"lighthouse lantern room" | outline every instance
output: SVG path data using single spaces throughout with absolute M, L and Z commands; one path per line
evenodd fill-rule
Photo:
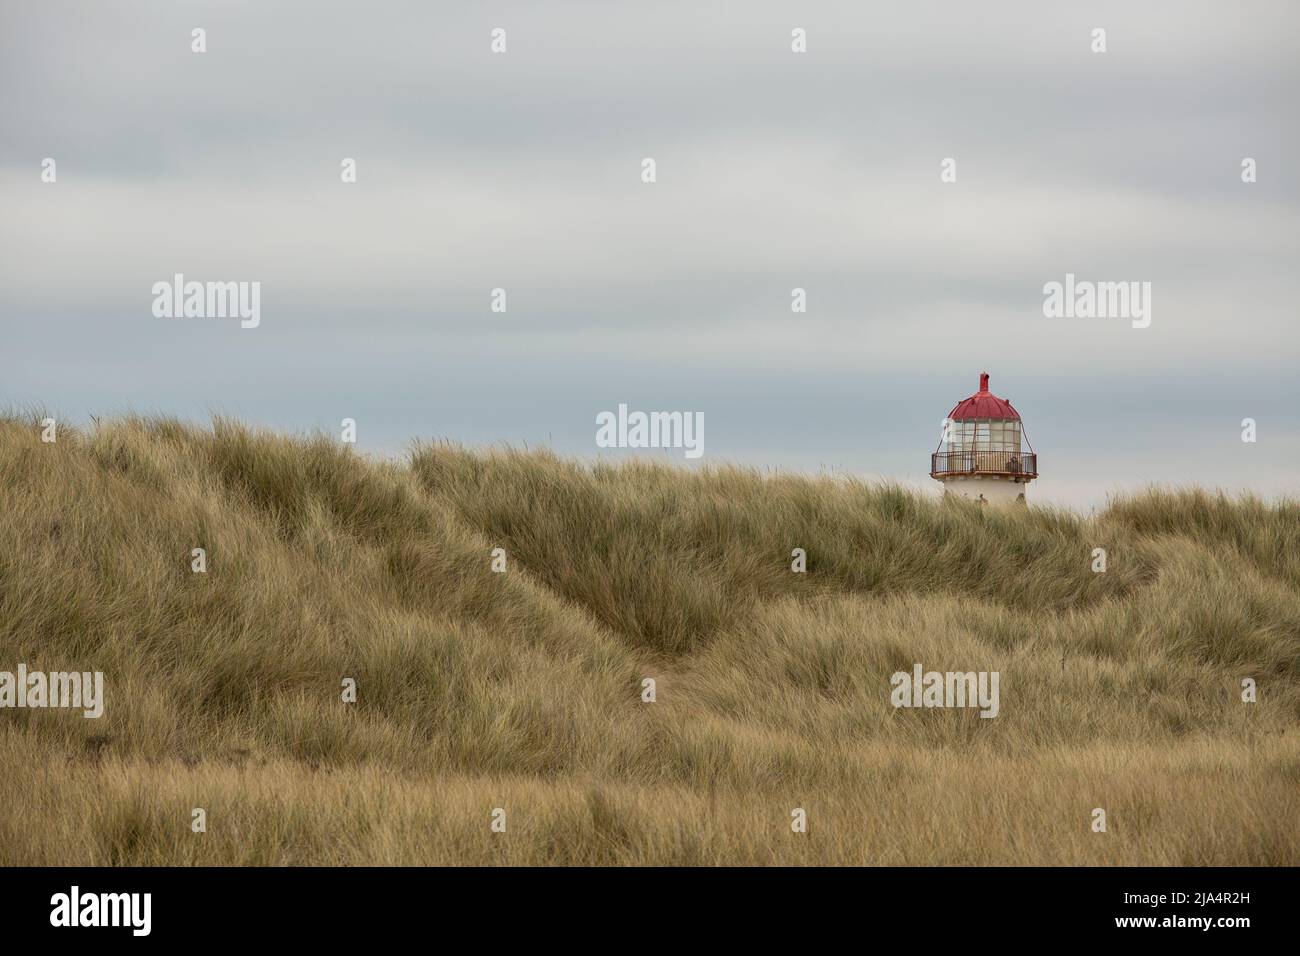
M 1023 503 L 1029 482 L 1038 476 L 1036 456 L 1025 433 L 1021 417 L 1010 402 L 990 393 L 988 373 L 981 373 L 979 392 L 955 405 L 943 423 L 944 429 L 939 447 L 932 455 L 930 477 L 943 482 L 945 495 L 956 495 L 983 503 Z

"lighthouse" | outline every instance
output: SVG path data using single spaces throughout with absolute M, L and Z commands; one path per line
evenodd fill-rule
M 956 405 L 943 422 L 944 430 L 938 449 L 932 454 L 930 477 L 943 482 L 945 495 L 955 495 L 985 504 L 1024 503 L 1029 482 L 1037 477 L 1036 455 L 1030 445 L 1019 414 L 1008 400 L 995 396 L 989 389 L 989 374 L 985 372 L 980 375 L 979 391 Z

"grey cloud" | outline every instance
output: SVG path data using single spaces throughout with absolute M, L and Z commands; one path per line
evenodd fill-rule
M 863 5 L 857 3 L 455 4 L 53 3 L 6 7 L 0 37 L 0 324 L 0 402 L 42 402 L 76 417 L 133 407 L 201 418 L 214 409 L 292 430 L 358 417 L 363 447 L 393 453 L 408 436 L 437 434 L 473 443 L 548 442 L 565 452 L 594 457 L 592 416 L 623 401 L 707 412 L 709 455 L 784 467 L 892 475 L 921 484 L 939 419 L 987 367 L 1021 408 L 1044 455 L 1043 496 L 1086 505 L 1129 481 L 1188 480 L 1293 493 L 1300 432 L 1283 417 L 1296 402 L 1298 209 L 1295 40 L 1300 13 L 1288 3 L 1049 6 L 1039 3 Z M 1157 304 L 1152 329 L 1043 319 L 1041 285 L 1070 271 L 1091 278 L 1152 280 Z M 208 320 L 154 320 L 148 287 L 173 274 L 263 281 L 263 326 L 252 332 Z M 1262 421 L 1258 446 L 1241 446 L 1237 424 L 1248 414 Z M 1260 182 L 1245 187 L 1237 174 L 1242 155 L 1259 159 Z M 510 54 L 488 54 L 489 28 L 509 29 Z M 641 156 L 660 161 L 655 187 L 636 181 Z M 1091 27 L 1107 27 L 1110 53 L 1086 52 Z M 209 54 L 188 53 L 189 28 L 208 28 Z M 341 186 L 338 161 L 356 156 L 362 181 Z M 809 29 L 810 53 L 789 54 L 789 29 Z M 958 158 L 959 183 L 939 185 L 938 161 Z M 488 312 L 488 291 L 509 289 L 509 314 Z M 42 157 L 58 158 L 58 185 L 38 182 Z M 793 286 L 808 289 L 810 313 L 788 311 Z

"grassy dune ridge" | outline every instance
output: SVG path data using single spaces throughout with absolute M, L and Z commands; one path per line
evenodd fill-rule
M 218 420 L 207 430 L 164 419 L 120 419 L 42 443 L 32 416 L 0 416 L 0 670 L 103 670 L 106 714 L 97 721 L 59 710 L 0 709 L 0 864 L 691 863 L 1300 864 L 1300 504 L 1159 490 L 1117 502 L 1091 520 L 1049 509 L 990 511 L 840 479 L 773 475 L 729 467 L 690 472 L 644 463 L 592 467 L 536 451 L 474 452 L 443 444 L 417 444 L 406 462 L 373 461 L 328 438 L 289 438 Z M 894 710 L 888 676 L 919 662 L 928 670 L 1000 671 L 1001 715 L 988 721 L 972 710 Z M 190 832 L 191 807 L 208 810 L 208 833 Z M 791 808 L 808 810 L 808 833 L 790 832 Z M 341 678 L 357 679 L 358 703 L 340 702 Z M 1090 832 L 1092 807 L 1107 809 L 1108 833 Z M 1241 678 L 1258 681 L 1259 703 L 1241 702 Z M 507 809 L 507 833 L 488 831 L 493 807 Z M 808 551 L 808 574 L 790 572 L 794 547 Z M 508 572 L 491 573 L 491 548 L 507 550 Z M 208 573 L 190 571 L 193 547 L 207 549 Z M 641 703 L 641 680 L 658 681 L 658 702 Z M 1107 573 L 1091 573 L 1094 547 L 1107 549 Z

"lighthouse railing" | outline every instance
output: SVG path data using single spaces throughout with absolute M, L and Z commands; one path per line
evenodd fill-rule
M 1012 477 L 1037 478 L 1036 453 L 1019 454 L 1007 451 L 971 450 L 952 450 L 932 453 L 931 475 L 935 477 L 962 475 L 994 475 Z

